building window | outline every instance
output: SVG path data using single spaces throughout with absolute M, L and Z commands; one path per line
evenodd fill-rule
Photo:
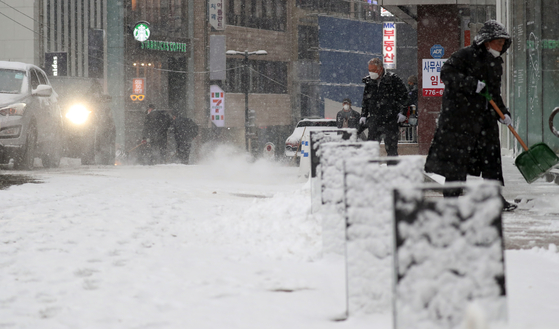
M 298 59 L 305 60 L 314 60 L 318 61 L 318 48 L 319 44 L 318 37 L 318 26 L 310 26 L 300 25 L 298 28 Z
M 243 59 L 227 59 L 227 74 L 225 86 L 225 91 L 231 93 L 245 93 L 244 86 L 249 85 L 249 93 L 278 94 L 283 94 L 287 93 L 287 63 L 275 61 L 249 60 L 249 65 L 250 69 L 247 75 L 246 69 L 243 65 Z
M 284 31 L 286 24 L 286 0 L 229 0 L 227 8 L 227 24 L 232 25 L 269 30 L 280 31 Z

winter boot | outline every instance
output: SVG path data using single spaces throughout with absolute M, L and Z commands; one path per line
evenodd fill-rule
M 517 205 L 512 203 L 510 203 L 503 197 L 502 196 L 503 204 L 503 211 L 514 211 L 517 207 Z

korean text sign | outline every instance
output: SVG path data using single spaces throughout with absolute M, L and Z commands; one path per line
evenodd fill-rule
M 137 95 L 144 95 L 146 91 L 145 88 L 145 78 L 134 78 L 133 81 L 133 90 L 132 94 Z
M 393 22 L 383 22 L 383 43 L 382 47 L 383 51 L 383 64 L 386 69 L 396 69 L 396 24 Z
M 422 59 L 422 91 L 423 89 L 422 96 L 427 97 L 442 97 L 445 87 L 443 83 L 440 78 L 440 72 L 442 67 L 444 63 L 447 59 Z
M 208 4 L 209 6 L 209 21 L 212 27 L 217 30 L 224 30 L 225 25 L 224 18 L 224 13 L 223 0 L 209 0 Z

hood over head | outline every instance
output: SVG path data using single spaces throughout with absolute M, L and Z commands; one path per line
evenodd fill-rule
M 502 49 L 501 54 L 505 53 L 512 43 L 510 34 L 506 30 L 505 26 L 499 22 L 495 20 L 490 20 L 485 22 L 482 28 L 478 32 L 474 39 L 474 45 L 478 47 L 482 47 L 485 42 L 490 41 L 496 39 L 505 39 L 505 43 Z

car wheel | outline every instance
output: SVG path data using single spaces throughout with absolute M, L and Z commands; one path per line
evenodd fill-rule
M 27 134 L 25 149 L 15 160 L 14 167 L 21 170 L 33 170 L 34 166 L 34 162 L 36 150 L 37 138 L 37 131 L 35 125 L 31 124 L 28 129 Z
M 48 154 L 45 154 L 41 157 L 42 161 L 43 167 L 48 168 L 54 168 L 59 167 L 62 154 L 62 141 L 59 134 L 52 142 L 52 148 L 50 149 Z
M 81 158 L 82 165 L 94 165 L 95 163 L 95 149 L 93 144 L 89 146 L 88 145 Z
M 105 136 L 97 139 L 100 143 L 98 152 L 96 156 L 98 159 L 99 164 L 106 165 L 114 165 L 115 161 L 115 154 L 116 150 L 115 139 L 115 135 L 107 131 Z

